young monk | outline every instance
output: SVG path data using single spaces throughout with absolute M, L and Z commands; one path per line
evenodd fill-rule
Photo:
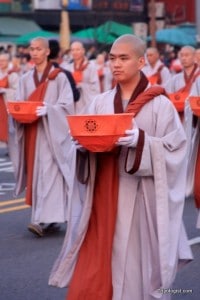
M 13 155 L 13 162 L 15 167 L 16 181 L 16 193 L 18 194 L 26 188 L 26 203 L 32 206 L 32 211 L 31 224 L 27 227 L 30 231 L 39 236 L 43 236 L 48 225 L 51 229 L 55 223 L 67 222 L 67 201 L 70 190 L 70 180 L 73 175 L 71 169 L 75 160 L 71 154 L 71 145 L 68 126 L 66 119 L 66 115 L 74 113 L 73 97 L 71 87 L 66 76 L 59 68 L 55 68 L 48 60 L 49 50 L 48 40 L 40 37 L 32 40 L 30 44 L 30 55 L 35 67 L 21 77 L 17 95 L 17 100 L 36 101 L 41 101 L 36 110 L 36 114 L 40 119 L 30 124 L 15 122 L 16 137 L 14 143 L 13 151 L 18 152 Z
M 100 93 L 100 86 L 97 69 L 94 62 L 89 61 L 85 54 L 85 49 L 82 43 L 78 41 L 73 41 L 70 47 L 71 54 L 73 61 L 68 64 L 64 63 L 60 66 L 70 71 L 72 74 L 77 86 L 80 91 L 80 98 L 75 105 L 75 110 L 77 114 L 83 113 L 88 105 L 95 96 Z
M 153 47 L 149 47 L 146 51 L 146 63 L 142 70 L 143 72 L 147 77 L 151 84 L 158 84 L 162 86 L 169 80 L 171 75 L 169 70 L 160 59 L 160 54 L 157 48 Z
M 184 201 L 184 189 L 186 170 L 186 137 L 178 115 L 175 109 L 164 93 L 164 89 L 158 86 L 150 87 L 147 79 L 141 71 L 144 64 L 144 58 L 145 46 L 143 41 L 134 35 L 123 35 L 116 40 L 112 46 L 109 56 L 112 73 L 117 84 L 115 88 L 96 97 L 88 110 L 90 114 L 110 114 L 128 112 L 134 113 L 133 128 L 125 132 L 127 136 L 119 138 L 113 151 L 105 153 L 87 153 L 77 144 L 78 151 L 89 155 L 89 164 L 90 170 L 89 177 L 85 184 L 84 202 L 78 222 L 73 227 L 73 211 L 69 223 L 69 227 L 60 256 L 56 262 L 50 276 L 49 284 L 61 287 L 69 287 L 66 299 L 71 300 L 85 299 L 90 300 L 135 300 L 170 299 L 170 293 L 163 292 L 172 285 L 179 263 L 193 259 L 187 240 L 182 222 L 182 217 Z M 73 242 L 70 247 L 68 243 L 73 235 Z

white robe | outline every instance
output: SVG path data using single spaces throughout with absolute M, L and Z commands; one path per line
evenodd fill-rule
M 143 73 L 147 76 L 145 77 L 149 77 L 155 74 L 158 70 L 161 65 L 163 65 L 163 63 L 159 60 L 158 60 L 153 68 L 149 63 L 146 63 L 144 67 L 142 69 Z M 170 78 L 171 74 L 169 70 L 165 65 L 161 70 L 160 72 L 161 78 L 161 84 L 159 85 L 163 86 Z
M 133 176 L 124 171 L 125 151 L 123 147 L 119 159 L 119 186 L 118 209 L 113 247 L 112 266 L 113 300 L 140 300 L 169 299 L 168 295 L 162 295 L 162 289 L 170 287 L 176 275 L 178 262 L 192 260 L 192 254 L 188 245 L 182 221 L 182 217 L 184 202 L 184 192 L 186 169 L 185 159 L 186 155 L 186 140 L 184 131 L 176 111 L 168 99 L 163 96 L 159 96 L 145 105 L 136 117 L 137 126 L 145 131 L 145 142 L 141 162 L 138 170 Z M 85 189 L 85 198 L 80 210 L 81 214 L 75 218 L 72 207 L 69 226 L 61 252 L 50 275 L 49 284 L 60 287 L 69 286 L 79 250 L 86 233 L 92 205 L 92 198 L 96 166 L 95 165 L 95 153 L 90 153 L 90 177 Z M 98 96 L 90 107 L 89 113 L 102 114 L 114 113 L 114 97 L 116 90 L 114 89 Z M 133 164 L 136 149 L 132 149 L 129 154 L 128 165 L 131 160 Z
M 100 86 L 98 76 L 97 69 L 94 63 L 94 62 L 89 61 L 89 62 L 86 68 L 83 72 L 83 78 L 82 82 L 78 83 L 76 87 L 80 89 L 80 96 L 79 100 L 75 104 L 75 113 L 80 114 L 87 110 L 87 106 L 91 103 L 95 96 L 100 93 Z M 67 64 L 63 65 L 64 68 L 68 70 L 73 74 L 74 70 L 74 63 L 69 63 L 71 64 Z

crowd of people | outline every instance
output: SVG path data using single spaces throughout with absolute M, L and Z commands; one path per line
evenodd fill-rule
M 200 185 L 198 185 L 200 170 L 199 118 L 193 114 L 190 104 L 190 96 L 200 96 L 200 83 L 199 50 L 189 46 L 182 47 L 176 57 L 167 65 L 156 47 L 146 47 L 144 41 L 133 35 L 127 34 L 116 39 L 108 53 L 102 52 L 90 57 L 83 44 L 79 41 L 72 42 L 67 57 L 61 54 L 58 42 L 40 37 L 34 38 L 25 52 L 19 52 L 12 57 L 9 52 L 1 51 L 0 56 L 0 140 L 7 144 L 8 152 L 13 163 L 16 183 L 15 195 L 25 192 L 25 200 L 32 208 L 31 221 L 27 229 L 36 236 L 43 237 L 47 231 L 57 232 L 60 223 L 67 223 L 66 233 L 62 248 L 50 274 L 49 285 L 68 288 L 66 300 L 136 300 L 170 299 L 170 293 L 161 292 L 171 287 L 179 268 L 193 259 L 182 218 L 185 200 L 189 196 L 194 196 L 196 208 L 200 209 Z M 119 138 L 113 150 L 106 152 L 90 152 L 71 137 L 66 115 L 97 114 L 115 114 L 117 113 L 133 113 L 132 128 L 127 129 L 124 136 Z M 14 120 L 7 110 L 7 101 L 41 101 L 36 110 L 37 121 L 26 123 Z M 183 108 L 178 110 L 173 103 L 174 94 L 183 100 Z M 197 222 L 197 227 L 200 228 L 200 213 Z

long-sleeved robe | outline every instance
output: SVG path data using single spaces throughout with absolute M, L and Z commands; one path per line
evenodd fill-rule
M 138 170 L 133 174 L 126 173 L 124 169 L 126 149 L 122 147 L 119 159 L 119 177 L 118 206 L 112 253 L 112 272 L 113 300 L 130 300 L 134 299 L 141 300 L 168 299 L 167 294 L 163 295 L 160 289 L 169 288 L 174 280 L 179 262 L 185 262 L 193 258 L 188 244 L 182 221 L 182 217 L 184 202 L 184 192 L 186 176 L 186 137 L 177 113 L 168 99 L 163 96 L 158 96 L 144 106 L 135 118 L 139 128 L 145 131 L 145 138 L 141 159 Z M 79 208 L 80 216 L 78 216 L 78 204 L 74 201 L 71 207 L 71 215 L 68 225 L 68 229 L 61 252 L 52 270 L 48 284 L 61 287 L 69 286 L 75 267 L 80 249 L 87 231 L 92 208 L 92 204 L 95 181 L 96 166 L 95 153 L 89 153 L 90 175 L 87 183 L 81 187 L 84 201 Z M 89 114 L 114 114 L 114 97 L 117 90 L 113 89 L 97 97 L 90 107 Z M 135 158 L 135 148 L 129 152 L 127 164 L 132 164 Z
M 194 187 L 195 183 L 198 187 L 199 185 L 199 179 L 197 176 L 195 179 L 195 172 L 198 153 L 198 151 L 200 139 L 199 132 L 200 134 L 200 121 L 198 117 L 193 115 L 192 108 L 191 110 L 189 99 L 187 99 L 184 112 L 185 116 L 185 129 L 187 137 L 188 145 L 188 169 L 187 176 L 186 195 L 189 196 L 194 195 Z M 194 84 L 190 94 L 190 96 L 195 96 L 200 97 L 200 77 L 198 77 Z M 197 228 L 200 228 L 200 212 L 198 213 L 197 224 Z M 198 209 L 199 211 L 199 206 Z
M 75 161 L 75 151 L 70 139 L 66 115 L 74 113 L 74 106 L 72 93 L 70 85 L 64 73 L 60 72 L 55 79 L 49 81 L 45 95 L 43 99 L 47 105 L 47 115 L 39 118 L 37 129 L 37 133 L 35 145 L 35 152 L 33 172 L 32 191 L 32 223 L 39 223 L 65 222 L 68 218 L 68 212 L 67 208 L 68 202 L 68 198 L 73 192 L 73 181 L 74 177 L 73 173 Z M 16 195 L 24 190 L 26 186 L 26 176 L 25 153 L 24 144 L 25 146 L 25 134 L 24 130 L 26 125 L 15 122 L 15 137 L 13 142 L 12 157 L 15 171 L 16 183 Z M 34 70 L 29 70 L 21 79 L 17 93 L 16 100 L 27 100 L 29 96 L 36 88 L 33 78 Z M 52 66 L 50 72 L 55 69 Z

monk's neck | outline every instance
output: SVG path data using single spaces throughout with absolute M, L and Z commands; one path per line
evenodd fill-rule
M 81 58 L 81 59 L 74 60 L 74 64 L 77 69 L 81 67 L 83 64 L 85 60 L 85 58 Z
M 138 76 L 134 81 L 123 83 L 119 83 L 120 88 L 121 92 L 121 99 L 124 100 L 129 100 L 131 97 L 133 93 L 139 82 L 140 78 L 140 76 Z
M 184 68 L 184 70 L 187 76 L 191 76 L 189 75 L 191 74 L 193 70 L 195 65 L 193 63 L 193 65 L 186 68 Z
M 42 63 L 35 66 L 36 69 L 38 73 L 43 73 L 45 69 L 47 66 L 48 62 L 46 61 Z

